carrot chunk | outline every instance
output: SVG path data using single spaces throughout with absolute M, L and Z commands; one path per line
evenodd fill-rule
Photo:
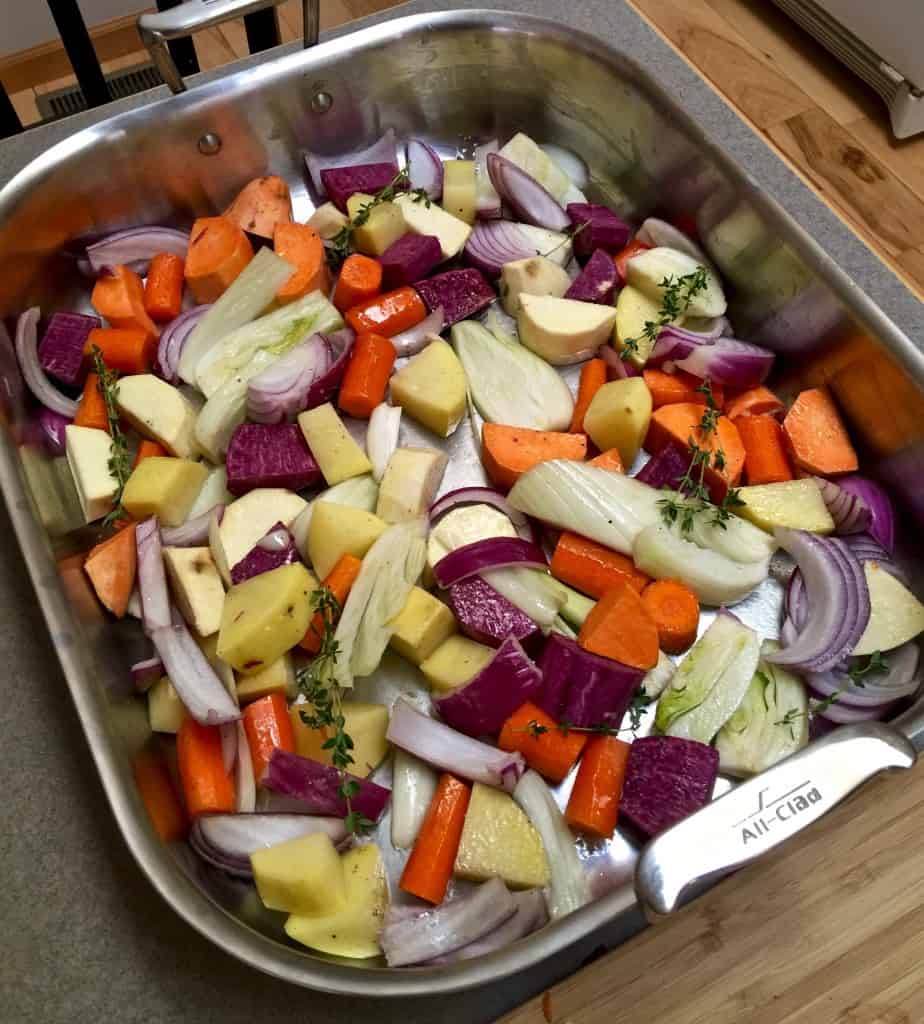
M 326 294 L 330 287 L 330 276 L 325 257 L 323 242 L 317 232 L 306 225 L 282 222 L 275 226 L 274 241 L 274 252 L 297 268 L 294 274 L 280 287 L 275 299 L 282 304 L 288 304 L 316 290 L 321 290 Z
M 95 348 L 99 348 L 103 360 L 108 368 L 127 375 L 149 373 L 157 352 L 158 340 L 156 336 L 140 328 L 94 328 L 89 334 L 84 349 L 85 355 L 89 356 Z
M 560 432 L 540 431 L 492 423 L 484 423 L 482 435 L 482 459 L 487 473 L 496 486 L 508 490 L 523 473 L 544 461 L 556 459 L 582 460 L 586 456 L 587 440 L 586 435 Z
M 74 425 L 109 431 L 108 417 L 105 402 L 99 387 L 97 373 L 90 372 L 87 376 L 74 420 Z
M 242 712 L 243 724 L 249 747 L 255 780 L 259 781 L 263 776 L 274 750 L 278 748 L 290 752 L 295 752 L 294 734 L 285 696 L 280 693 L 273 693 L 258 699 L 247 705 Z
M 409 286 L 404 286 L 360 303 L 347 310 L 345 316 L 347 322 L 357 333 L 368 332 L 374 333 L 387 337 L 392 337 L 415 326 L 426 318 L 427 310 L 423 301 L 415 289 Z
M 587 734 L 563 729 L 545 712 L 531 702 L 526 702 L 505 721 L 498 738 L 498 745 L 501 750 L 521 753 L 529 766 L 551 781 L 559 782 L 565 779 L 587 743 Z
M 185 266 L 186 282 L 198 303 L 214 303 L 240 274 L 253 257 L 253 248 L 246 234 L 237 224 L 222 216 L 197 219 L 192 228 Z
M 624 473 L 625 471 L 620 452 L 617 448 L 611 448 L 589 460 L 588 464 L 616 472 Z
M 343 554 L 323 581 L 323 586 L 329 589 L 341 608 L 346 600 L 362 565 L 362 560 L 350 554 Z M 317 654 L 325 629 L 325 622 L 321 612 L 316 612 L 310 625 L 299 645 L 303 649 Z
M 617 661 L 625 665 L 647 671 L 658 662 L 659 638 L 656 624 L 644 606 L 641 597 L 629 582 L 619 581 L 604 593 L 591 610 L 580 630 L 577 643 L 586 650 Z
M 630 744 L 613 736 L 603 735 L 592 737 L 585 749 L 565 812 L 565 819 L 572 828 L 600 838 L 611 838 L 616 827 L 620 799 L 628 762 Z
M 334 306 L 342 313 L 372 299 L 381 292 L 383 272 L 382 265 L 376 260 L 363 254 L 352 254 L 343 262 L 332 299 Z
M 781 482 L 793 479 L 793 474 L 785 448 L 782 429 L 778 421 L 769 414 L 742 416 L 735 421 L 745 452 L 745 474 L 748 483 L 752 485 Z
M 373 410 L 383 401 L 397 353 L 394 345 L 388 339 L 372 333 L 362 333 L 356 338 L 338 398 L 338 406 L 346 413 L 357 418 L 369 418 Z
M 231 812 L 235 811 L 235 792 L 233 780 L 224 767 L 219 727 L 202 725 L 188 715 L 184 719 L 177 734 L 177 754 L 179 771 L 188 812 L 194 817 L 200 814 Z
M 550 564 L 551 574 L 561 581 L 592 597 L 599 598 L 616 583 L 627 582 L 640 594 L 649 583 L 650 578 L 636 568 L 631 559 L 596 542 L 569 532 L 563 532 L 560 536 Z
M 144 286 L 140 277 L 128 267 L 120 265 L 110 269 L 105 275 L 98 278 L 92 291 L 91 302 L 100 315 L 106 319 L 113 328 L 120 328 L 142 331 L 156 340 L 159 331 L 145 309 L 144 300 Z
M 726 415 L 733 421 L 740 417 L 767 414 L 777 416 L 784 411 L 784 404 L 774 393 L 764 386 L 760 386 L 727 398 L 724 410 Z
M 808 389 L 799 394 L 783 421 L 783 432 L 788 450 L 796 466 L 806 472 L 825 476 L 856 471 L 858 467 L 858 459 L 843 422 L 833 402 L 826 392 L 820 389 Z
M 667 405 L 681 403 L 693 403 L 703 406 L 707 404 L 706 394 L 700 390 L 704 383 L 698 378 L 682 371 L 670 374 L 660 369 L 645 369 L 642 374 L 643 379 L 651 394 L 653 409 Z M 721 385 L 711 383 L 710 388 L 714 403 L 720 409 L 724 407 L 725 396 Z
M 700 615 L 699 601 L 694 593 L 684 584 L 676 580 L 658 580 L 650 583 L 641 594 L 642 604 L 656 626 L 660 648 L 667 654 L 679 654 L 688 649 L 696 640 Z
M 101 603 L 117 618 L 124 618 L 135 581 L 137 561 L 135 534 L 135 524 L 130 523 L 105 541 L 97 545 L 90 551 L 84 564 L 84 569 L 91 581 Z
M 442 903 L 453 870 L 471 794 L 470 786 L 447 773 L 441 776 L 399 883 L 404 891 L 434 904 Z
M 578 393 L 569 430 L 573 432 L 582 432 L 585 414 L 597 392 L 607 381 L 607 365 L 603 359 L 591 359 L 583 365 L 580 374 Z
M 160 253 L 155 255 L 150 264 L 144 290 L 144 307 L 151 319 L 157 322 L 168 322 L 180 315 L 182 307 L 183 292 L 185 281 L 185 265 L 183 259 L 172 253 Z
M 187 820 L 163 756 L 158 752 L 144 748 L 134 759 L 132 767 L 135 781 L 151 822 L 162 842 L 167 843 L 184 838 L 187 830 Z

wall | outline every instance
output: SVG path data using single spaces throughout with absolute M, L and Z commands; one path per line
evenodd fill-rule
M 58 33 L 45 0 L 0 0 L 0 57 L 58 38 Z M 78 0 L 85 21 L 89 27 L 132 14 L 137 14 L 154 4 L 141 0 Z

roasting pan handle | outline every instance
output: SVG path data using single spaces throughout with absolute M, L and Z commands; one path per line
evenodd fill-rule
M 706 888 L 707 884 L 776 847 L 824 814 L 869 779 L 886 770 L 912 767 L 916 750 L 904 735 L 884 723 L 870 722 L 843 727 L 786 760 L 746 782 L 653 839 L 644 850 L 636 867 L 635 886 L 639 901 L 650 920 L 655 921 L 672 912 Z
M 167 45 L 168 41 L 193 34 L 197 31 L 271 7 L 275 8 L 285 0 L 186 0 L 177 6 L 161 12 L 143 14 L 138 20 L 139 33 L 163 79 L 174 94 L 184 91 L 186 87 Z M 319 0 L 302 0 L 304 21 L 304 45 L 307 49 L 318 41 L 319 29 Z

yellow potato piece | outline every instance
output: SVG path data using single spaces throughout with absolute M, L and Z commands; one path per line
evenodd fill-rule
M 450 345 L 442 340 L 435 340 L 408 361 L 406 365 L 393 376 L 391 383 L 391 397 L 393 402 L 401 407 L 414 419 L 438 435 L 445 437 L 452 433 L 464 414 L 466 399 L 466 377 L 461 363 Z
M 442 204 L 443 208 L 449 213 L 470 225 L 474 224 L 476 212 L 476 177 L 475 162 L 468 160 L 448 160 L 443 162 L 443 170 L 444 174 Z
M 185 708 L 170 680 L 167 676 L 163 676 L 148 692 L 148 712 L 150 728 L 154 732 L 177 734 L 186 714 Z
M 630 470 L 647 432 L 652 412 L 652 399 L 648 388 L 641 377 L 610 381 L 596 392 L 584 416 L 584 428 L 595 445 L 602 451 L 617 447 L 624 466 Z
M 343 554 L 350 554 L 361 559 L 389 525 L 372 513 L 361 509 L 318 500 L 314 506 L 308 533 L 307 550 L 309 559 L 320 579 L 325 578 Z
M 372 466 L 365 454 L 350 434 L 331 403 L 325 404 L 301 413 L 298 417 L 298 422 L 312 455 L 317 462 L 328 485 L 332 486 L 344 480 L 371 472 Z
M 208 474 L 205 464 L 185 459 L 166 457 L 149 457 L 141 462 L 133 471 L 123 490 L 122 503 L 131 518 L 137 521 L 156 514 L 162 526 L 178 526 L 184 522 Z
M 337 913 L 346 903 L 346 888 L 342 861 L 327 833 L 312 833 L 254 852 L 250 858 L 257 890 L 264 905 L 271 909 L 309 915 Z
M 495 655 L 495 650 L 459 634 L 450 636 L 427 658 L 420 664 L 420 668 L 432 690 L 440 694 L 445 694 L 465 684 L 481 671 Z
M 805 479 L 743 487 L 738 492 L 742 505 L 732 509 L 735 513 L 762 529 L 772 533 L 775 527 L 787 527 L 822 534 L 832 534 L 835 525 L 822 497 L 819 487 L 813 479 Z
M 239 702 L 243 704 L 277 693 L 290 697 L 295 697 L 295 674 L 290 654 L 287 653 L 257 673 L 237 679 L 236 691 Z
M 394 631 L 390 641 L 391 648 L 418 666 L 431 655 L 455 630 L 455 619 L 450 609 L 430 593 L 416 586 L 412 590 L 403 609 L 391 622 Z
M 345 722 L 344 729 L 354 743 L 351 752 L 353 762 L 348 771 L 358 776 L 368 776 L 380 765 L 388 752 L 389 747 L 386 737 L 389 717 L 387 707 L 380 704 L 355 701 L 344 701 L 341 706 Z M 331 727 L 312 728 L 302 720 L 301 713 L 307 705 L 292 705 L 290 712 L 297 754 L 325 764 L 331 764 L 331 749 L 324 749 L 324 744 L 333 734 Z
M 372 256 L 380 256 L 394 242 L 407 233 L 407 228 L 401 208 L 394 203 L 386 202 L 377 205 L 371 210 L 365 223 L 353 229 L 352 238 L 354 246 L 359 252 Z M 373 202 L 373 196 L 362 193 L 355 193 L 347 201 L 348 214 L 351 220 L 355 218 L 363 206 Z

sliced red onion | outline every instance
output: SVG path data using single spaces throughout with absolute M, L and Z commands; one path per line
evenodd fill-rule
M 210 304 L 196 306 L 183 312 L 163 328 L 159 341 L 157 353 L 153 366 L 153 372 L 171 384 L 176 384 L 179 379 L 177 370 L 181 354 L 188 338 L 201 319 L 211 308 Z
M 599 348 L 598 354 L 607 365 L 607 375 L 609 380 L 626 379 L 641 375 L 641 371 L 631 363 L 623 360 L 614 348 L 607 342 Z
M 363 151 L 344 155 L 334 156 L 305 152 L 305 161 L 312 185 L 318 196 L 322 198 L 326 195 L 321 179 L 321 171 L 329 168 L 379 163 L 397 163 L 397 147 L 394 129 L 389 128 L 379 140 Z
M 432 765 L 470 780 L 501 788 L 511 793 L 527 767 L 520 753 L 508 753 L 457 732 L 446 725 L 421 713 L 400 697 L 394 704 L 386 738 L 390 742 Z
M 186 258 L 189 242 L 189 233 L 175 229 L 156 226 L 148 226 L 123 230 L 110 235 L 87 247 L 85 264 L 81 260 L 81 269 L 93 276 L 103 273 L 107 267 L 125 265 L 143 276 L 147 271 L 147 267 L 153 257 L 161 253 L 168 253 Z
M 854 534 L 867 531 L 870 526 L 872 516 L 869 508 L 862 498 L 842 488 L 837 483 L 817 476 L 813 478 L 818 485 L 822 497 L 835 525 L 835 533 L 839 535 Z
M 850 706 L 837 701 L 824 707 L 816 714 L 829 721 L 839 725 L 854 724 L 866 721 L 883 719 L 894 709 L 894 703 L 862 708 Z M 809 706 L 811 711 L 813 707 L 811 697 L 821 701 L 821 696 L 810 690 L 810 699 Z
M 418 139 L 412 139 L 406 144 L 408 183 L 411 189 L 423 189 L 431 200 L 438 200 L 442 197 L 444 171 L 442 161 L 438 153 L 427 143 Z
M 683 252 L 692 257 L 698 263 L 707 267 L 713 266 L 702 248 L 691 239 L 687 234 L 668 222 L 654 217 L 648 217 L 642 224 L 636 234 L 635 239 L 642 242 L 651 247 L 666 247 Z
M 729 337 L 720 337 L 708 344 L 701 344 L 693 348 L 687 356 L 681 358 L 673 357 L 676 367 L 703 379 L 708 379 L 720 385 L 738 390 L 744 390 L 758 386 L 768 377 L 776 357 L 770 350 Z
M 716 318 L 708 333 L 700 333 L 673 325 L 667 325 L 661 329 L 647 361 L 649 366 L 659 366 L 668 361 L 675 361 L 687 357 L 698 347 L 712 343 L 722 336 L 724 318 Z
M 328 369 L 315 379 L 309 388 L 304 408 L 311 409 L 328 401 L 339 387 L 346 369 L 355 338 L 355 332 L 349 328 L 344 328 L 338 331 L 323 336 L 329 347 L 331 359 Z
M 497 153 L 489 153 L 486 158 L 489 177 L 498 194 L 524 222 L 551 230 L 565 232 L 570 226 L 570 219 L 565 210 L 550 193 L 531 176 L 511 161 Z
M 433 340 L 434 336 L 438 337 L 443 331 L 445 324 L 445 317 L 443 307 L 439 306 L 422 321 L 413 327 L 395 336 L 390 339 L 396 350 L 398 358 L 415 355 Z
M 806 674 L 806 681 L 814 691 L 825 698 L 837 694 L 838 702 L 853 707 L 879 707 L 915 693 L 921 683 L 918 673 L 920 651 L 917 643 L 909 642 L 887 653 L 886 660 L 888 667 L 884 672 L 868 673 L 855 682 L 848 675 L 850 666 L 859 663 L 862 668 L 865 658 L 851 659 L 846 663 L 826 672 Z
M 851 474 L 837 478 L 836 484 L 838 488 L 865 506 L 869 510 L 870 521 L 867 531 L 889 553 L 893 552 L 895 543 L 895 513 L 890 496 L 879 484 L 858 474 Z
M 45 407 L 65 417 L 73 419 L 77 411 L 78 403 L 62 395 L 50 382 L 41 367 L 38 350 L 37 326 L 40 316 L 40 308 L 32 307 L 20 315 L 17 321 L 15 339 L 15 349 L 23 377 L 29 389 L 37 400 Z
M 456 549 L 443 557 L 434 567 L 434 574 L 439 587 L 445 589 L 462 580 L 490 569 L 498 569 L 513 566 L 525 568 L 547 569 L 547 562 L 541 550 L 533 543 L 520 538 L 494 537 L 477 541 Z
M 204 725 L 220 725 L 240 719 L 240 710 L 184 624 L 179 623 L 152 631 L 151 638 L 173 685 L 186 709 L 197 722 Z
M 255 812 L 256 796 L 256 788 L 250 747 L 242 721 L 234 723 L 237 733 L 237 758 L 235 780 L 236 809 L 240 813 L 251 813 Z
M 435 958 L 427 962 L 427 966 L 444 965 L 496 953 L 518 940 L 543 927 L 549 920 L 544 894 L 539 888 L 511 894 L 516 905 L 516 912 L 501 925 L 478 939 L 454 951 Z
M 906 570 L 895 561 L 891 553 L 875 540 L 867 533 L 844 536 L 843 541 L 861 563 L 868 561 L 873 561 L 909 588 L 911 584 L 910 578 Z
M 795 560 L 803 577 L 808 605 L 808 615 L 794 642 L 767 657 L 768 661 L 800 670 L 818 672 L 832 668 L 852 651 L 867 625 L 870 612 L 869 592 L 861 564 L 843 541 L 819 536 L 805 531 L 777 527 L 774 534 L 780 544 Z
M 307 402 L 312 386 L 328 372 L 333 362 L 333 356 L 327 339 L 319 333 L 314 333 L 271 364 L 248 382 L 247 399 L 247 411 L 249 419 L 257 423 L 272 424 L 294 420 L 298 414 L 308 408 Z
M 457 507 L 479 504 L 490 505 L 508 517 L 520 538 L 525 541 L 536 542 L 535 533 L 531 523 L 526 515 L 513 507 L 504 495 L 492 488 L 475 486 L 459 488 L 447 493 L 434 502 L 429 511 L 429 518 L 431 526 L 435 525 L 441 518 Z
M 475 147 L 474 156 L 476 179 L 476 214 L 479 219 L 494 219 L 502 216 L 502 206 L 501 201 L 491 181 L 487 166 L 487 158 L 488 154 L 497 152 L 499 148 L 498 141 L 495 139 Z
M 506 263 L 537 256 L 537 249 L 535 241 L 529 237 L 520 224 L 506 219 L 496 219 L 476 222 L 465 245 L 464 254 L 466 262 L 489 277 L 497 277 Z
M 161 528 L 161 540 L 164 547 L 195 547 L 209 545 L 209 526 L 211 517 L 214 512 L 220 524 L 226 506 L 218 503 L 210 510 L 176 527 L 166 528 Z
M 238 735 L 237 728 L 238 722 L 230 721 L 222 724 L 218 727 L 221 741 L 222 760 L 224 771 L 230 775 L 234 768 L 238 757 Z
M 452 900 L 420 915 L 385 925 L 380 935 L 380 941 L 388 966 L 395 967 L 421 963 L 453 952 L 481 938 L 500 926 L 517 912 L 517 904 L 512 895 L 499 878 L 493 878 L 463 897 Z
M 137 578 L 142 607 L 142 617 L 144 632 L 150 636 L 157 630 L 171 627 L 171 613 L 162 553 L 162 542 L 157 519 L 152 516 L 136 526 Z
M 246 879 L 253 878 L 250 857 L 253 853 L 308 834 L 326 833 L 336 845 L 347 839 L 347 829 L 342 819 L 330 817 L 313 817 L 301 814 L 251 813 L 234 814 L 219 814 L 198 817 L 193 823 L 189 838 L 191 847 L 202 859 L 234 876 Z
M 129 668 L 134 688 L 139 693 L 146 693 L 165 673 L 164 667 L 159 657 L 154 656 L 135 663 Z
M 792 624 L 797 630 L 801 630 L 804 626 L 808 610 L 807 598 L 802 575 L 797 568 L 792 574 L 786 590 L 784 606 L 787 616 L 792 620 Z
M 43 405 L 39 410 L 34 422 L 36 442 L 51 456 L 57 457 L 65 454 L 66 442 L 66 427 L 74 421 L 70 418 Z

